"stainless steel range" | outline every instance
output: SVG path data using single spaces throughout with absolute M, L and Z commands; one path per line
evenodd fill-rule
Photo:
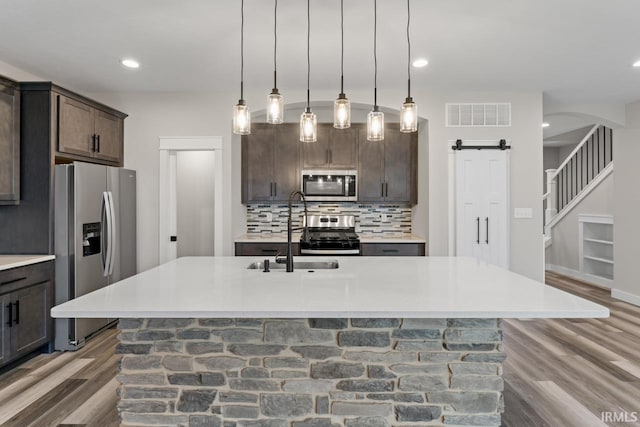
M 360 241 L 358 236 L 355 232 L 355 217 L 351 215 L 308 215 L 307 238 L 302 237 L 300 243 L 300 251 L 301 255 L 360 255 Z

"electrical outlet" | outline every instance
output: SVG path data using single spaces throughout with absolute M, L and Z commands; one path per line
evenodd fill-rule
M 265 222 L 272 222 L 273 218 L 273 217 L 272 213 L 268 212 L 269 213 L 265 213 Z

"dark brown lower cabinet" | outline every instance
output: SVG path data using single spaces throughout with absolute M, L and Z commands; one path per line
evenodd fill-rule
M 26 355 L 48 344 L 53 339 L 53 324 L 49 314 L 53 303 L 53 260 L 24 267 L 0 271 L 0 295 L 2 322 L 0 329 L 0 366 Z
M 425 243 L 361 243 L 361 256 L 425 256 Z
M 246 242 L 248 243 L 240 242 L 235 242 L 235 256 L 256 256 L 275 257 L 277 254 L 286 255 L 287 251 L 287 242 L 262 242 L 258 243 Z M 293 255 L 299 255 L 299 243 L 293 243 Z

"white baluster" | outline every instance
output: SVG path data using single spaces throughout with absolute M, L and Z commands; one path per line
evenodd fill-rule
M 549 235 L 549 230 L 548 226 L 553 219 L 558 213 L 556 204 L 557 196 L 557 180 L 555 176 L 556 169 L 549 169 L 545 171 L 547 177 L 546 188 L 548 196 L 547 197 L 547 203 L 545 213 L 545 222 L 546 226 L 545 230 L 545 234 Z

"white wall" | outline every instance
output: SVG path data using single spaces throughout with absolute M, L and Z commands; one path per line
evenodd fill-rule
M 614 189 L 615 210 L 614 235 L 614 288 L 612 292 L 612 296 L 640 305 L 640 286 L 638 262 L 638 251 L 640 239 L 640 227 L 638 223 L 640 208 L 640 191 L 636 188 L 640 182 L 640 168 L 638 168 L 638 159 L 640 159 L 640 101 L 627 106 L 626 113 L 626 129 L 614 130 L 614 148 L 616 180 L 619 184 Z
M 236 191 L 236 186 L 230 178 L 232 157 L 230 123 L 231 105 L 236 101 L 232 98 L 222 99 L 218 96 L 200 93 L 111 93 L 107 94 L 89 94 L 93 98 L 130 114 L 125 123 L 125 167 L 138 170 L 138 254 L 139 272 L 158 265 L 159 193 L 158 179 L 159 175 L 159 136 L 222 136 L 225 155 L 223 177 L 227 183 L 232 183 L 232 191 Z M 236 217 L 243 214 L 242 210 L 235 209 L 234 217 L 231 213 L 231 200 L 224 200 L 224 237 L 226 253 L 231 253 L 231 241 Z M 243 224 L 237 224 L 239 230 L 243 229 Z M 243 217 L 237 220 L 243 222 Z
M 449 218 L 453 219 L 453 212 L 449 212 L 447 201 L 447 189 L 444 184 L 448 173 L 447 157 L 451 140 L 460 139 L 494 140 L 503 139 L 511 140 L 510 201 L 511 208 L 510 247 L 511 270 L 538 280 L 543 281 L 542 220 L 543 216 L 541 199 L 542 191 L 542 183 L 539 177 L 543 166 L 542 145 L 542 95 L 538 93 L 491 93 L 453 94 L 429 95 L 428 111 L 421 110 L 430 119 L 429 138 L 431 142 L 429 151 L 430 207 L 430 255 L 444 255 L 448 253 L 448 230 Z M 446 102 L 512 102 L 512 126 L 508 128 L 444 128 Z M 533 219 L 514 219 L 512 212 L 515 207 L 532 208 Z
M 215 151 L 177 151 L 176 173 L 177 225 L 177 257 L 194 256 L 214 256 L 214 217 L 215 193 L 214 189 L 215 171 Z
M 513 270 L 542 281 L 542 209 L 540 205 L 542 190 L 539 174 L 542 167 L 542 95 L 538 92 L 527 93 L 419 93 L 413 94 L 420 107 L 420 116 L 429 119 L 429 127 L 421 132 L 419 147 L 419 203 L 414 209 L 414 232 L 421 237 L 428 237 L 429 255 L 449 255 L 448 161 L 451 139 L 510 139 L 514 148 L 511 153 L 511 207 L 531 207 L 534 214 L 533 219 L 511 219 L 511 261 Z M 91 94 L 88 95 L 129 114 L 125 124 L 125 166 L 139 171 L 140 195 L 138 202 L 139 216 L 145 219 L 139 228 L 139 262 L 141 271 L 157 265 L 158 225 L 158 136 L 222 135 L 227 158 L 224 175 L 231 190 L 231 197 L 225 205 L 225 254 L 232 254 L 232 238 L 245 232 L 246 211 L 240 200 L 240 149 L 239 138 L 231 133 L 230 119 L 232 106 L 237 102 L 237 93 L 222 94 L 202 93 L 125 93 Z M 513 114 L 512 127 L 475 129 L 445 127 L 445 102 L 498 102 L 511 101 Z M 380 91 L 379 102 L 382 107 L 398 108 L 403 100 L 403 94 Z M 253 111 L 262 110 L 267 91 L 256 93 L 248 93 L 245 97 Z M 347 93 L 353 103 L 370 104 L 371 93 Z M 297 104 L 304 100 L 305 92 L 283 93 L 287 102 Z M 334 100 L 335 92 L 312 92 L 313 99 Z
M 29 72 L 2 61 L 0 61 L 0 75 L 18 81 L 40 81 L 44 80 L 44 79 Z

